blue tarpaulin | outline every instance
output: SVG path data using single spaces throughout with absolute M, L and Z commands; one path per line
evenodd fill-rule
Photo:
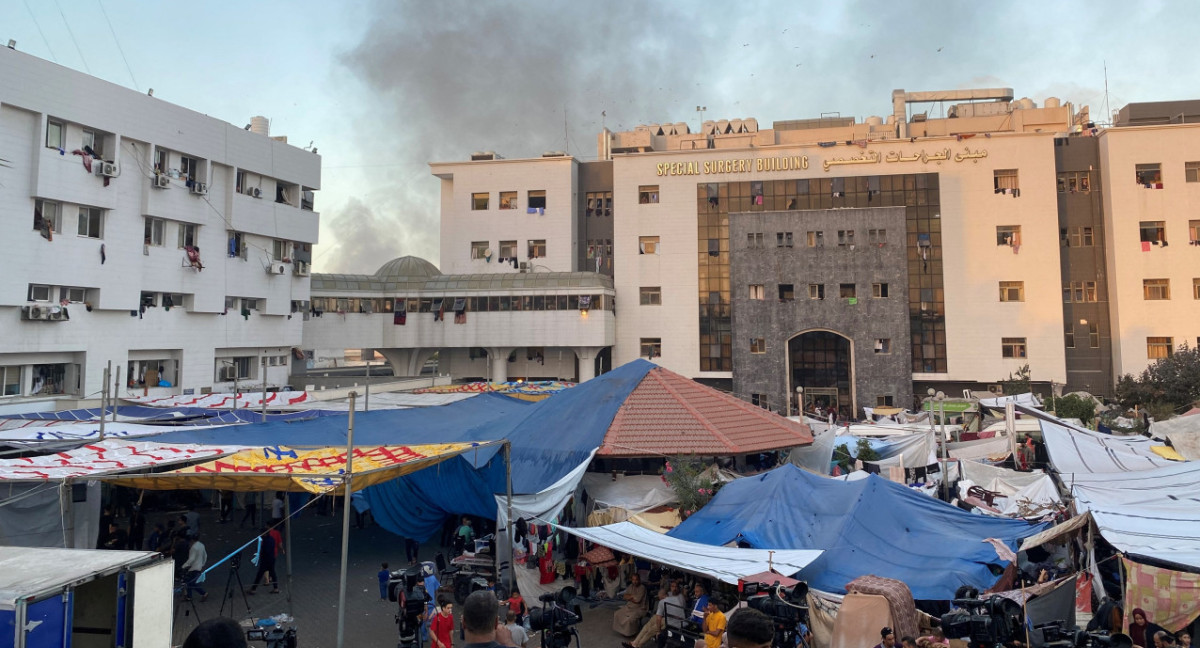
M 639 359 L 532 405 L 525 409 L 474 428 L 467 433 L 475 440 L 510 440 L 513 494 L 533 494 L 544 490 L 585 461 L 601 444 L 618 409 L 654 364 Z M 388 530 L 406 537 L 424 540 L 439 531 L 444 517 L 453 514 L 470 514 L 495 519 L 497 511 L 494 495 L 506 493 L 505 468 L 502 457 L 495 457 L 477 471 L 470 468 L 471 455 L 464 455 L 464 460 L 451 460 L 434 467 L 364 490 L 375 519 Z
M 735 542 L 762 549 L 822 549 L 825 553 L 799 575 L 817 589 L 841 594 L 847 583 L 862 575 L 874 575 L 904 581 L 916 599 L 944 600 L 952 598 L 959 585 L 971 585 L 983 591 L 998 582 L 1001 569 L 1007 565 L 985 539 L 996 538 L 1015 551 L 1018 540 L 1048 528 L 1047 524 L 1031 525 L 1023 521 L 977 516 L 874 475 L 859 481 L 846 482 L 815 475 L 788 464 L 757 476 L 742 478 L 724 485 L 711 502 L 667 534 L 681 539 L 715 546 Z
M 123 421 L 153 423 L 170 423 L 180 425 L 208 425 L 254 423 L 264 422 L 264 415 L 257 411 L 246 409 L 224 410 L 196 407 L 183 407 L 163 408 L 132 405 L 105 408 L 105 417 L 111 417 L 116 413 Z M 3 417 L 33 420 L 50 420 L 98 422 L 101 415 L 101 407 L 60 411 L 28 413 Z M 326 416 L 344 416 L 346 412 L 314 409 L 291 412 L 265 414 L 265 420 L 269 422 L 306 420 Z

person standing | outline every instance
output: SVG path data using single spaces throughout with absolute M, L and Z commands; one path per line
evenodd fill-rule
M 437 596 L 437 612 L 430 621 L 430 633 L 431 643 L 430 648 L 452 648 L 452 637 L 454 626 L 454 621 L 452 611 L 453 605 L 448 595 L 442 594 Z
M 476 591 L 468 596 L 463 606 L 462 622 L 464 637 L 466 644 L 463 648 L 500 648 L 504 646 L 517 646 L 506 626 L 501 625 L 498 616 L 499 604 L 495 596 L 486 591 Z
M 220 502 L 220 514 L 219 523 L 228 523 L 233 510 L 234 500 L 234 494 L 230 491 L 221 491 L 219 496 Z
M 703 623 L 704 637 L 706 648 L 720 648 L 722 641 L 722 637 L 726 631 L 727 623 L 726 618 L 715 599 L 709 598 L 706 601 Z
M 146 519 L 144 514 L 141 509 L 140 500 L 139 503 L 133 505 L 130 520 L 130 528 L 128 542 L 128 549 L 133 550 L 141 550 L 145 536 Z
M 510 609 L 506 615 L 506 622 L 505 627 L 512 636 L 514 648 L 524 648 L 529 640 L 528 633 L 523 625 L 519 624 L 516 619 L 516 615 Z
M 197 534 L 192 541 L 188 553 L 188 557 L 182 568 L 186 590 L 183 599 L 186 601 L 190 600 L 194 592 L 198 591 L 201 595 L 201 601 L 206 601 L 208 596 L 207 591 L 198 585 L 198 580 L 202 573 L 207 560 L 206 548 Z
M 419 554 L 420 544 L 414 538 L 405 538 L 406 557 L 409 565 L 414 565 L 419 558 Z
M 381 569 L 377 574 L 380 591 L 380 601 L 386 601 L 388 597 L 387 593 L 388 585 L 391 574 L 388 568 L 388 562 L 382 562 Z
M 251 595 L 256 593 L 257 586 L 262 581 L 264 585 L 270 583 L 273 587 L 271 594 L 280 593 L 279 585 L 275 565 L 276 544 L 273 536 L 269 533 L 268 529 L 264 527 L 261 537 L 261 543 L 259 549 L 258 569 L 251 586 L 245 593 Z M 263 576 L 267 576 L 267 580 L 263 582 Z
M 252 527 L 257 524 L 257 514 L 259 493 L 249 493 L 243 499 L 245 511 L 243 516 L 239 524 L 239 528 L 244 527 L 248 519 Z
M 274 526 L 283 521 L 284 513 L 284 496 L 282 492 L 276 491 L 274 499 L 272 503 L 271 516 L 271 525 Z

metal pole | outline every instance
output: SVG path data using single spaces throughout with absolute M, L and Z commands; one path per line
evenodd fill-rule
M 118 374 L 113 374 L 113 390 L 110 394 L 110 399 L 113 411 L 113 415 L 112 419 L 115 424 L 117 421 L 119 392 L 120 392 L 121 376 Z
M 350 522 L 349 518 L 351 506 L 353 442 L 354 420 L 357 392 L 353 391 L 349 393 L 349 410 L 346 455 L 346 467 L 343 479 L 344 497 L 342 529 L 341 561 L 339 589 L 338 621 L 336 639 L 336 648 L 344 648 L 345 613 L 348 563 L 348 551 Z
M 262 367 L 262 383 L 261 414 L 264 418 L 265 423 L 266 405 L 267 400 L 266 396 L 267 392 L 267 359 L 265 356 L 261 359 Z
M 1006 432 L 1009 438 L 1010 449 L 1013 455 L 1014 464 L 1021 468 L 1021 463 L 1019 453 L 1019 449 L 1016 443 L 1015 408 L 1014 404 L 1011 400 L 1005 403 L 1005 422 Z
M 103 383 L 101 393 L 101 415 L 99 429 L 99 441 L 102 442 L 105 440 L 105 428 L 106 410 L 108 397 L 109 381 L 111 373 L 111 361 L 108 362 L 103 374 Z
M 290 504 L 290 498 L 289 494 L 285 494 L 284 501 L 285 528 L 284 532 L 285 548 L 285 561 L 287 580 L 288 578 L 287 593 L 288 601 L 291 602 L 292 573 L 292 547 L 293 549 L 291 530 L 292 530 Z
M 371 362 L 369 359 L 366 364 L 365 396 L 364 397 L 364 411 L 369 411 L 370 380 L 371 374 Z M 372 350 L 372 354 L 374 354 L 374 350 Z
M 503 448 L 506 471 L 506 490 L 507 510 L 506 537 L 510 556 L 509 585 L 508 590 L 511 594 L 515 589 L 515 569 L 511 558 L 514 544 L 514 523 L 512 507 L 513 494 L 512 489 L 511 458 L 511 441 L 505 441 Z M 499 559 L 500 551 L 496 551 L 496 574 L 500 575 L 500 568 Z
M 73 488 L 72 479 L 69 477 L 63 481 L 63 501 L 61 507 L 63 513 L 64 535 L 64 547 L 69 549 L 74 547 L 74 523 L 73 500 Z

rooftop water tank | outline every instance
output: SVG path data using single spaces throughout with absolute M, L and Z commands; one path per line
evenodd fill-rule
M 250 131 L 264 136 L 269 136 L 269 131 L 270 123 L 269 119 L 263 116 L 254 116 L 251 120 L 251 126 Z

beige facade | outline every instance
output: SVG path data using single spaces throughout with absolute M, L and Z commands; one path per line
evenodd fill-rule
M 1200 232 L 1200 125 L 1178 124 L 1111 128 L 1100 135 L 1100 157 L 1108 179 L 1104 184 L 1105 228 L 1108 234 L 1106 256 L 1110 287 L 1110 314 L 1113 330 L 1114 371 L 1118 376 L 1127 373 L 1138 374 L 1167 349 L 1186 343 L 1193 347 L 1200 343 L 1200 247 Z M 1159 165 L 1157 181 L 1152 175 L 1154 165 Z M 1198 169 L 1187 173 L 1189 164 Z

